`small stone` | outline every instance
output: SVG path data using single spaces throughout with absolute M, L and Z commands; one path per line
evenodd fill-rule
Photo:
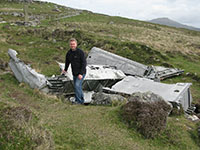
M 53 43 L 56 43 L 57 42 L 56 39 L 53 39 Z
M 199 121 L 200 119 L 195 115 L 186 115 L 187 119 L 188 119 L 194 122 L 197 121 Z

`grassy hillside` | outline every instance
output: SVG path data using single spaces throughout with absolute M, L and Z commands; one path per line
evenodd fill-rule
M 150 65 L 159 65 L 182 68 L 186 72 L 181 76 L 163 81 L 167 83 L 186 82 L 193 82 L 191 87 L 194 103 L 200 103 L 200 32 L 174 28 L 152 24 L 140 21 L 117 17 L 112 17 L 81 10 L 77 10 L 49 3 L 45 3 L 35 2 L 28 5 L 28 9 L 30 21 L 36 20 L 40 22 L 36 27 L 13 25 L 17 21 L 23 21 L 24 17 L 16 16 L 12 13 L 23 13 L 24 3 L 9 3 L 11 2 L 0 1 L 0 21 L 6 21 L 6 23 L 0 23 L 0 61 L 3 65 L 10 60 L 7 54 L 8 48 L 16 49 L 19 54 L 20 59 L 29 64 L 37 71 L 48 76 L 55 74 L 59 74 L 59 69 L 55 61 L 64 62 L 65 52 L 69 49 L 68 40 L 72 37 L 77 38 L 80 46 L 87 54 L 93 46 L 99 47 L 111 52 L 145 64 Z M 57 98 L 53 96 L 45 95 L 36 90 L 31 89 L 26 85 L 18 82 L 8 68 L 1 68 L 0 74 L 0 149 L 69 149 L 94 150 L 99 149 L 104 150 L 108 149 L 113 150 L 120 149 L 167 149 L 199 149 L 199 141 L 197 133 L 197 124 L 188 120 L 183 116 L 179 116 L 169 117 L 166 130 L 160 136 L 155 139 L 146 139 L 139 134 L 136 130 L 130 129 L 122 120 L 119 114 L 119 106 L 115 107 L 109 106 L 78 106 L 63 102 L 62 98 Z

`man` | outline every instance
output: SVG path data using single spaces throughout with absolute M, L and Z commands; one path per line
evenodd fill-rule
M 66 73 L 67 70 L 69 66 L 70 63 L 71 65 L 73 77 L 74 86 L 75 96 L 75 102 L 81 104 L 85 103 L 84 102 L 84 97 L 82 89 L 82 83 L 84 79 L 86 72 L 86 60 L 84 52 L 81 49 L 77 48 L 77 40 L 73 38 L 71 38 L 69 42 L 70 46 L 70 50 L 67 52 L 65 62 L 65 68 L 62 73 Z

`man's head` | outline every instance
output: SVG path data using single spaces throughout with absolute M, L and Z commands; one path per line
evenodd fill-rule
M 76 50 L 77 46 L 77 40 L 75 38 L 71 38 L 69 41 L 70 47 L 72 50 Z

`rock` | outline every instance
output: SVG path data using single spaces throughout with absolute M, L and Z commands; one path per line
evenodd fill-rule
M 57 42 L 56 39 L 53 39 L 53 43 L 56 43 Z
M 18 12 L 0 12 L 0 15 L 11 15 L 17 17 L 24 17 L 24 13 Z
M 35 43 L 32 41 L 28 43 L 31 45 Z
M 13 12 L 10 14 L 16 17 L 24 17 L 24 13 L 14 12 Z
M 58 49 L 63 50 L 64 48 L 60 46 L 59 48 L 58 46 Z
M 142 93 L 140 92 L 134 93 L 130 96 L 129 100 L 131 101 L 134 100 L 138 100 L 142 102 L 152 102 L 159 101 L 163 101 L 167 104 L 172 108 L 172 104 L 167 101 L 166 101 L 160 96 L 156 94 L 153 94 L 155 93 L 149 91 L 149 92 Z
M 62 11 L 57 8 L 53 9 L 52 10 L 52 11 L 59 12 L 60 12 Z
M 30 22 L 26 22 L 25 25 L 26 26 L 30 26 L 35 27 L 39 24 L 37 22 L 33 21 L 28 21 Z
M 109 24 L 114 24 L 114 22 L 112 21 L 110 21 Z
M 199 121 L 200 119 L 195 115 L 190 115 L 186 114 L 187 119 L 188 119 L 194 122 L 197 121 Z
M 7 23 L 6 21 L 0 21 L 0 24 Z
M 17 21 L 11 25 L 20 26 L 29 26 L 36 27 L 39 23 L 35 21 L 23 22 L 25 21 Z
M 109 105 L 119 102 L 119 103 L 124 101 L 127 99 L 123 97 L 123 96 L 115 94 L 108 94 L 101 92 L 97 92 L 99 93 L 95 93 L 93 94 L 91 104 L 100 105 Z

